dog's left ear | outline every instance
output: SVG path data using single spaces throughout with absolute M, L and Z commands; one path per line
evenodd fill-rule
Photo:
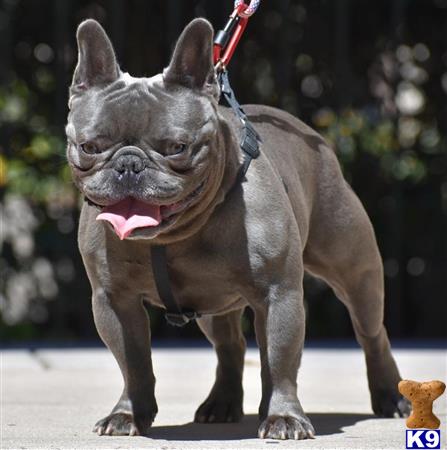
M 194 89 L 214 91 L 215 81 L 215 74 L 212 56 L 213 40 L 213 29 L 210 23 L 204 19 L 200 18 L 194 20 L 185 28 L 177 42 L 170 64 L 164 71 L 163 76 L 166 83 L 179 84 Z

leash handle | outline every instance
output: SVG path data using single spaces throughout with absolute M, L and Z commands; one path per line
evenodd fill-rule
M 231 59 L 241 37 L 246 27 L 249 18 L 255 12 L 259 5 L 260 0 L 252 0 L 248 6 L 243 0 L 235 0 L 235 7 L 225 27 L 216 34 L 213 47 L 213 60 L 217 71 L 219 71 L 226 68 Z

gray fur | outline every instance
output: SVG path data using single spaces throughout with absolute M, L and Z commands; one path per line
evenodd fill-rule
M 240 327 L 241 312 L 247 305 L 254 310 L 256 334 L 261 356 L 262 393 L 259 437 L 302 439 L 314 436 L 314 430 L 298 401 L 296 380 L 304 339 L 303 277 L 305 270 L 326 281 L 349 310 L 358 341 L 364 348 L 373 408 L 377 415 L 389 417 L 408 413 L 408 406 L 398 394 L 397 384 L 400 378 L 383 324 L 383 269 L 372 227 L 362 205 L 343 178 L 335 153 L 318 134 L 289 114 L 270 107 L 249 105 L 244 108 L 263 140 L 261 156 L 253 161 L 243 182 L 235 183 L 242 160 L 239 145 L 241 127 L 231 111 L 216 104 L 217 89 L 211 59 L 212 27 L 203 19 L 194 20 L 182 34 L 167 71 L 152 78 L 134 78 L 118 70 L 110 42 L 99 24 L 89 19 L 78 27 L 79 60 L 71 90 L 67 155 L 76 185 L 85 197 L 79 225 L 79 245 L 93 292 L 93 310 L 98 332 L 119 363 L 126 386 L 112 413 L 95 425 L 97 434 L 147 434 L 157 410 L 150 350 L 150 328 L 143 301 L 162 307 L 154 283 L 149 257 L 151 244 L 166 244 L 173 291 L 181 305 L 204 314 L 198 324 L 217 350 L 218 362 L 215 386 L 194 417 L 198 422 L 235 421 L 242 417 L 242 377 L 245 343 Z M 175 203 L 194 191 L 203 181 L 205 186 L 193 203 L 169 225 L 135 230 L 131 236 L 121 242 L 107 223 L 95 220 L 102 206 L 113 204 L 129 195 L 153 203 Z M 134 178 L 124 181 L 113 168 L 127 160 L 137 161 L 141 170 Z M 168 157 L 170 141 L 183 141 L 190 146 L 181 156 Z M 78 145 L 94 140 L 100 153 L 86 156 Z

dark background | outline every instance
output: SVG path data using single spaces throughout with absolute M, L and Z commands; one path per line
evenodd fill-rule
M 251 20 L 229 68 L 233 86 L 241 103 L 264 103 L 286 109 L 319 131 L 336 147 L 346 177 L 363 202 L 373 222 L 384 261 L 386 281 L 386 322 L 391 338 L 438 338 L 446 336 L 447 294 L 447 0 L 265 0 Z M 75 29 L 80 20 L 91 16 L 101 22 L 112 39 L 122 69 L 136 76 L 150 76 L 161 71 L 168 63 L 175 40 L 188 21 L 197 16 L 207 17 L 217 29 L 222 27 L 232 9 L 232 1 L 117 0 L 99 1 L 63 0 L 0 0 L 0 274 L 0 330 L 2 342 L 21 341 L 96 340 L 97 336 L 90 311 L 90 290 L 75 242 L 79 202 L 66 167 L 64 153 L 64 129 L 68 86 L 76 60 Z M 312 338 L 351 338 L 353 334 L 347 313 L 328 288 L 318 281 L 306 281 L 307 335 Z M 199 333 L 195 324 L 180 331 L 166 325 L 159 310 L 150 310 L 154 337 L 196 337 Z M 243 320 L 247 335 L 253 334 L 249 312 Z

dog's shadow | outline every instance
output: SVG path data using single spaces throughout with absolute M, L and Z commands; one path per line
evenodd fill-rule
M 248 414 L 240 423 L 208 424 L 189 423 L 182 425 L 152 427 L 147 437 L 154 439 L 173 441 L 180 440 L 184 441 L 207 440 L 233 440 L 252 439 L 257 438 L 257 429 L 259 425 L 258 415 L 253 414 Z M 354 425 L 358 422 L 374 418 L 374 416 L 369 414 L 341 413 L 310 413 L 308 416 L 315 428 L 317 436 L 338 434 L 344 432 L 342 428 Z

